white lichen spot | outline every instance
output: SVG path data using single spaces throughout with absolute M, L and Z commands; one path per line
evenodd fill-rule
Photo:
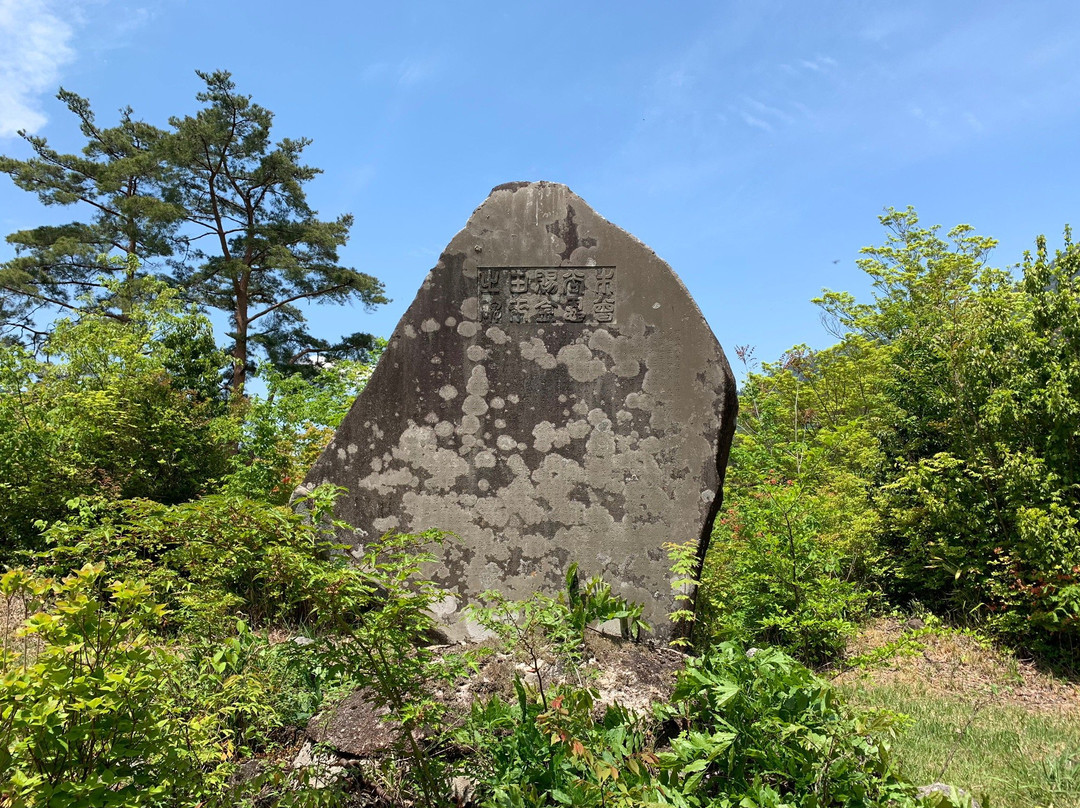
M 478 489 L 482 492 L 486 492 L 490 489 L 490 484 L 488 480 L 483 478 L 477 481 L 477 485 Z
M 453 317 L 454 316 L 450 316 L 445 319 L 444 324 L 448 327 L 452 327 L 456 326 L 457 322 L 457 318 Z
M 614 455 L 616 446 L 613 434 L 609 431 L 604 431 L 598 428 L 592 434 L 586 443 L 586 450 L 587 454 L 595 457 L 610 457 Z
M 506 425 L 506 421 L 500 418 L 495 420 L 495 428 L 500 429 L 505 429 Z
M 458 324 L 457 329 L 458 334 L 466 338 L 472 338 L 481 330 L 475 321 L 465 320 Z
M 438 437 L 442 438 L 446 438 L 453 434 L 454 426 L 448 421 L 442 420 L 435 427 L 435 432 Z
M 466 351 L 467 358 L 471 361 L 476 362 L 480 362 L 486 360 L 489 356 L 490 352 L 479 345 L 469 345 Z
M 549 353 L 543 341 L 537 337 L 533 337 L 527 342 L 519 342 L 519 348 L 523 359 L 536 362 L 542 369 L 549 370 L 555 368 L 557 364 L 556 357 Z
M 571 422 L 567 426 L 567 432 L 572 439 L 581 439 L 586 437 L 591 431 L 590 425 L 584 420 L 576 420 Z
M 429 424 L 437 424 L 440 419 L 438 414 L 433 411 L 428 413 L 425 417 L 425 422 Z
M 437 355 L 433 355 L 429 360 L 431 364 L 437 365 L 441 364 L 441 356 Z
M 488 450 L 484 450 L 477 453 L 473 461 L 474 465 L 478 468 L 493 468 L 496 464 L 496 458 L 494 454 Z
M 498 396 L 494 396 L 489 402 L 489 406 L 493 409 L 500 410 L 504 408 L 505 402 L 503 398 Z
M 395 516 L 388 516 L 375 519 L 372 523 L 377 533 L 382 535 L 397 529 L 399 526 L 399 519 Z
M 459 309 L 463 317 L 467 320 L 475 320 L 478 315 L 478 301 L 477 297 L 473 296 L 465 299 L 461 304 Z M 451 325 L 448 321 L 447 325 Z
M 485 366 L 479 365 L 473 368 L 466 386 L 466 390 L 469 394 L 482 397 L 487 395 L 489 388 Z
M 443 399 L 448 401 L 453 399 L 458 395 L 458 391 L 454 386 L 447 384 L 440 388 L 439 394 Z
M 558 396 L 558 401 L 565 404 L 568 400 L 566 396 L 567 395 L 562 394 Z
M 519 403 L 520 397 L 515 393 L 511 393 L 507 395 L 507 400 L 510 403 L 515 405 Z
M 638 409 L 648 411 L 652 410 L 654 403 L 653 397 L 646 393 L 634 391 L 628 394 L 625 400 L 625 406 L 630 409 Z
M 347 447 L 347 452 L 350 456 L 357 453 L 359 447 L 354 443 L 350 443 Z
M 427 318 L 421 325 L 421 330 L 426 333 L 432 333 L 440 329 L 440 323 L 433 318 Z
M 545 454 L 551 452 L 552 445 L 555 441 L 555 425 L 550 421 L 540 421 L 532 430 L 532 448 Z
M 585 400 L 580 400 L 572 407 L 572 411 L 577 414 L 582 416 L 586 415 L 589 411 L 589 407 Z
M 502 345 L 509 341 L 510 337 L 503 330 L 496 326 L 492 326 L 486 330 L 486 336 L 497 345 Z
M 404 327 L 404 332 L 407 338 L 414 338 L 417 336 L 417 332 L 415 328 L 410 324 L 406 324 Z
M 507 464 L 513 474 L 518 477 L 524 477 L 529 478 L 530 471 L 522 456 L 515 454 L 508 457 Z
M 459 430 L 462 434 L 475 434 L 480 431 L 481 425 L 479 418 L 474 415 L 468 414 L 461 419 Z
M 711 490 L 707 489 L 706 490 L 702 490 L 699 497 L 701 502 L 707 504 L 712 502 L 715 498 L 715 492 Z
M 480 416 L 485 414 L 488 410 L 487 402 L 480 396 L 471 394 L 465 397 L 462 407 L 462 411 L 469 416 Z
M 518 443 L 511 435 L 503 434 L 496 439 L 496 444 L 501 451 L 511 451 L 516 449 Z
M 575 381 L 587 383 L 594 381 L 602 375 L 607 368 L 601 359 L 595 357 L 593 353 L 586 345 L 574 344 L 562 347 L 557 356 L 557 361 L 566 366 L 570 375 Z
M 624 409 L 620 409 L 616 415 L 617 421 L 621 424 L 623 424 L 633 420 L 633 414 L 628 411 Z
M 595 408 L 590 410 L 587 416 L 587 420 L 589 424 L 595 427 L 596 426 L 603 421 L 608 420 L 605 411 L 599 408 Z M 610 427 L 610 420 L 609 422 L 608 421 Z

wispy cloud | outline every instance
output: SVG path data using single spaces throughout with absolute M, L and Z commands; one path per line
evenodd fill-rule
M 395 63 L 384 61 L 376 62 L 369 65 L 362 71 L 361 76 L 363 80 L 370 83 L 387 82 L 394 82 L 401 86 L 409 86 L 421 83 L 437 73 L 437 64 L 435 58 L 407 58 Z
M 764 130 L 769 133 L 774 132 L 774 127 L 763 119 L 754 116 L 744 111 L 740 113 L 742 119 L 747 125 Z
M 837 66 L 837 61 L 826 55 L 820 55 L 812 59 L 803 59 L 799 62 L 801 66 L 814 72 L 822 72 Z
M 0 51 L 0 137 L 12 137 L 20 130 L 35 131 L 45 124 L 46 118 L 39 104 L 41 94 L 55 89 L 59 79 L 61 68 L 75 59 L 75 52 L 69 44 L 74 33 L 70 24 L 62 19 L 54 5 L 44 0 L 0 0 L 0 39 L 5 45 Z

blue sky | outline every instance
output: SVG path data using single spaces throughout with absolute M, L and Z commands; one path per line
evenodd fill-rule
M 884 240 L 877 216 L 885 206 L 915 206 L 925 223 L 969 223 L 1000 240 L 994 263 L 1014 265 L 1040 232 L 1058 246 L 1065 223 L 1080 225 L 1077 147 L 1080 142 L 1080 4 L 1073 2 L 575 2 L 249 2 L 245 0 L 0 0 L 0 154 L 28 155 L 15 130 L 26 128 L 69 150 L 79 145 L 72 118 L 53 96 L 60 85 L 90 98 L 103 124 L 123 105 L 154 124 L 197 109 L 195 69 L 232 71 L 239 89 L 276 113 L 274 135 L 313 138 L 306 160 L 326 172 L 310 185 L 309 198 L 324 217 L 352 212 L 357 220 L 342 262 L 382 278 L 393 302 L 377 311 L 321 307 L 311 311 L 316 332 L 328 337 L 361 329 L 388 336 L 441 250 L 493 186 L 507 181 L 544 179 L 566 183 L 600 213 L 647 243 L 679 273 L 732 359 L 735 344 L 753 344 L 761 359 L 771 359 L 796 342 L 821 347 L 830 343 L 809 300 L 825 287 L 867 294 L 868 286 L 854 262 L 860 247 Z M 0 178 L 0 233 L 62 217 Z

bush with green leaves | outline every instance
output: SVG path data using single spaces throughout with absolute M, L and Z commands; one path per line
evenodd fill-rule
M 344 592 L 318 614 L 318 629 L 324 640 L 316 656 L 323 667 L 362 691 L 375 708 L 387 708 L 396 728 L 395 750 L 408 764 L 393 777 L 393 790 L 408 804 L 418 803 L 431 808 L 445 804 L 448 789 L 445 762 L 431 747 L 444 729 L 445 701 L 435 697 L 436 691 L 450 688 L 470 664 L 470 654 L 437 653 L 430 643 L 438 635 L 432 609 L 447 593 L 421 574 L 422 566 L 436 561 L 429 547 L 444 541 L 444 534 L 434 530 L 418 534 L 389 534 L 365 545 L 354 569 L 361 585 L 351 594 Z
M 147 288 L 129 302 L 123 315 L 89 312 L 77 320 L 60 320 L 35 355 L 16 345 L 0 344 L 0 558 L 20 548 L 39 546 L 35 522 L 63 518 L 65 501 L 75 497 L 127 498 L 144 497 L 167 503 L 182 502 L 204 493 L 225 470 L 230 451 L 224 406 L 217 391 L 226 356 L 214 346 L 210 322 L 180 301 L 176 292 L 158 285 Z
M 177 699 L 173 688 L 182 659 L 153 642 L 151 633 L 162 616 L 163 607 L 153 602 L 147 585 L 117 581 L 105 584 L 101 565 L 88 565 L 61 580 L 37 578 L 21 570 L 10 570 L 0 578 L 0 595 L 7 601 L 22 599 L 29 617 L 13 636 L 0 637 L 0 792 L 6 805 L 61 806 L 193 805 L 198 802 L 206 780 L 213 780 L 214 761 L 220 759 L 212 741 L 212 723 L 203 717 L 193 718 Z
M 367 361 L 337 360 L 331 364 L 312 369 L 310 373 L 285 375 L 270 363 L 260 364 L 257 375 L 266 387 L 265 393 L 246 399 L 239 407 L 241 418 L 237 424 L 236 451 L 230 459 L 228 472 L 222 481 L 222 490 L 227 493 L 284 505 L 331 438 L 335 430 L 366 384 L 385 345 L 385 340 L 378 339 L 367 353 Z
M 903 780 L 894 769 L 888 745 L 897 717 L 885 712 L 855 712 L 846 707 L 832 687 L 778 649 L 745 649 L 725 642 L 700 658 L 689 658 L 677 681 L 670 705 L 657 706 L 655 716 L 641 716 L 615 704 L 597 715 L 594 691 L 566 684 L 556 688 L 545 706 L 518 680 L 516 705 L 497 698 L 478 704 L 456 738 L 470 753 L 471 774 L 478 777 L 479 804 L 503 808 L 548 805 L 599 806 L 673 805 L 683 808 L 751 808 L 755 806 L 904 806 L 953 804 L 940 796 L 918 801 L 913 785 Z
M 230 634 L 237 615 L 259 626 L 278 620 L 294 625 L 308 624 L 369 599 L 366 580 L 358 567 L 350 565 L 323 521 L 336 493 L 330 486 L 315 490 L 307 501 L 311 512 L 303 516 L 286 507 L 229 495 L 215 495 L 172 506 L 148 500 L 128 500 L 111 503 L 72 502 L 79 510 L 70 520 L 51 524 L 43 534 L 49 548 L 42 558 L 44 569 L 62 574 L 87 562 L 104 563 L 108 574 L 142 580 L 169 610 L 168 618 L 174 629 L 213 635 L 220 629 Z
M 1052 257 L 1040 237 L 1035 255 L 1024 259 L 1022 280 L 987 263 L 995 242 L 961 225 L 942 238 L 935 227 L 921 227 L 915 212 L 888 211 L 881 219 L 891 233 L 884 245 L 865 249 L 860 265 L 874 281 L 874 302 L 858 306 L 850 296 L 828 293 L 822 303 L 841 329 L 881 346 L 887 361 L 882 389 L 887 402 L 879 438 L 882 454 L 875 505 L 880 517 L 882 542 L 893 564 L 883 581 L 898 599 L 915 598 L 956 618 L 986 620 L 1000 635 L 1033 649 L 1065 651 L 1063 659 L 1072 659 L 1080 623 L 1080 529 L 1075 515 L 1080 509 L 1080 300 L 1080 253 L 1066 231 L 1065 247 Z
M 103 565 L 96 563 L 61 579 L 41 577 L 17 568 L 0 576 L 0 608 L 19 619 L 6 622 L 0 635 L 0 804 L 14 808 L 88 808 L 140 806 L 223 806 L 249 803 L 256 797 L 261 805 L 329 805 L 335 793 L 319 788 L 307 772 L 290 773 L 264 759 L 259 776 L 246 780 L 234 777 L 239 761 L 266 749 L 274 730 L 291 721 L 304 721 L 318 704 L 301 705 L 303 695 L 320 696 L 305 669 L 324 682 L 310 656 L 292 644 L 272 646 L 238 621 L 232 637 L 163 644 L 158 632 L 166 610 L 152 599 L 149 586 L 106 578 Z
M 873 281 L 873 301 L 861 303 L 848 293 L 825 292 L 819 300 L 825 322 L 841 341 L 826 350 L 793 349 L 781 361 L 749 374 L 740 395 L 740 423 L 731 454 L 725 504 L 703 572 L 705 618 L 716 636 L 780 643 L 811 663 L 835 655 L 852 623 L 881 590 L 899 606 L 917 601 L 956 621 L 984 623 L 1001 638 L 1073 666 L 1080 622 L 1080 396 L 1080 252 L 1066 232 L 1065 247 L 1052 256 L 1040 237 L 1035 254 L 1024 259 L 1022 279 L 988 264 L 994 241 L 960 225 L 943 237 L 937 227 L 923 227 L 912 209 L 885 212 L 886 243 L 864 249 L 859 265 Z
M 749 373 L 741 394 L 739 427 L 734 439 L 725 487 L 725 508 L 718 517 L 703 567 L 698 598 L 698 642 L 731 640 L 782 646 L 808 664 L 820 664 L 838 655 L 871 602 L 872 576 L 877 564 L 877 519 L 872 507 L 870 474 L 880 457 L 873 431 L 880 414 L 880 396 L 873 391 L 873 377 L 879 358 L 873 347 L 863 342 L 817 353 L 795 348 L 780 362 Z M 739 354 L 750 371 L 751 351 L 740 347 Z

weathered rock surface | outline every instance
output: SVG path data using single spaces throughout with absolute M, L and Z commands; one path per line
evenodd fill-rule
M 446 709 L 445 721 L 452 727 L 463 723 L 475 701 L 483 702 L 495 696 L 512 703 L 516 698 L 514 687 L 515 676 L 520 676 L 525 685 L 535 690 L 543 686 L 549 693 L 557 684 L 588 684 L 598 694 L 594 710 L 599 718 L 607 707 L 617 704 L 641 715 L 649 715 L 653 705 L 670 702 L 677 674 L 685 664 L 684 654 L 672 649 L 592 635 L 586 638 L 584 661 L 580 667 L 571 667 L 545 652 L 534 668 L 531 658 L 500 652 L 478 657 L 480 661 L 476 671 L 453 686 L 432 694 Z M 310 720 L 306 732 L 307 738 L 324 749 L 356 759 L 374 759 L 393 748 L 401 728 L 386 708 L 377 707 L 363 690 L 357 690 Z M 328 765 L 336 763 L 334 756 L 325 752 L 321 763 Z M 461 651 L 460 645 L 445 649 L 454 652 Z M 427 734 L 422 727 L 417 734 L 418 739 Z
M 307 735 L 310 740 L 355 758 L 366 758 L 391 748 L 400 730 L 400 724 L 390 716 L 388 708 L 376 706 L 363 690 L 356 690 L 330 710 L 314 717 L 308 724 Z
M 477 593 L 494 588 L 514 599 L 561 588 L 569 564 L 578 561 L 583 577 L 601 573 L 619 596 L 645 604 L 645 616 L 661 639 L 671 634 L 667 616 L 674 603 L 664 542 L 697 541 L 703 555 L 717 507 L 737 408 L 735 382 L 724 354 L 696 305 L 672 270 L 640 241 L 603 219 L 564 185 L 515 182 L 495 189 L 446 249 L 399 324 L 369 384 L 306 479 L 303 489 L 327 482 L 348 488 L 335 514 L 357 528 L 343 539 L 359 545 L 388 531 L 414 532 L 435 527 L 457 534 L 443 546 L 441 561 L 427 572 L 450 593 L 438 611 L 450 639 L 462 639 L 475 630 L 461 619 L 461 610 Z
M 948 804 L 968 805 L 972 808 L 981 808 L 981 803 L 963 789 L 944 783 L 937 782 L 932 784 L 920 786 L 917 790 L 916 797 L 923 798 L 938 795 L 953 802 Z

